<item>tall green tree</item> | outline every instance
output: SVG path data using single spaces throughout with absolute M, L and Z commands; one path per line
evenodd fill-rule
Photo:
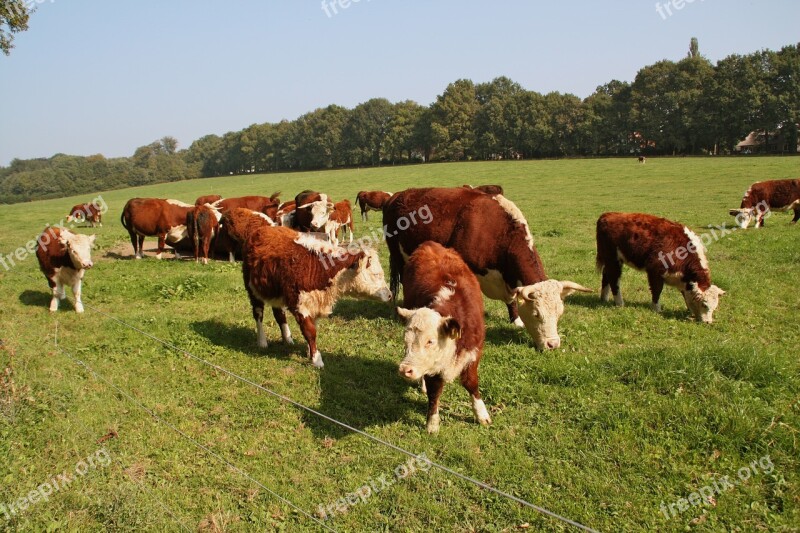
M 443 94 L 437 97 L 436 101 L 432 106 L 431 138 L 435 148 L 435 157 L 439 159 L 455 161 L 474 157 L 475 139 L 474 123 L 479 106 L 475 85 L 471 80 L 461 79 L 448 85 Z

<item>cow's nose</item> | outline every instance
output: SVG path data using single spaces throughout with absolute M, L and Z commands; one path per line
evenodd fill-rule
M 403 377 L 408 378 L 412 378 L 414 374 L 414 370 L 413 367 L 403 365 L 399 367 L 399 372 Z
M 561 339 L 558 338 L 554 339 L 549 339 L 546 341 L 546 345 L 547 349 L 555 349 L 559 347 L 560 345 L 560 340 Z
M 93 262 L 89 261 L 90 262 L 85 263 L 84 266 L 85 269 L 88 269 L 93 267 Z

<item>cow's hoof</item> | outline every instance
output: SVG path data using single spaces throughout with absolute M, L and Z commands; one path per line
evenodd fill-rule
M 84 307 L 80 304 L 76 304 L 75 309 L 76 313 L 84 313 Z
M 651 308 L 654 312 L 659 313 L 663 312 L 662 311 L 662 309 L 660 303 L 651 303 Z
M 322 368 L 324 367 L 324 363 L 322 359 L 321 353 L 318 351 L 316 351 L 313 356 L 312 359 L 312 363 L 314 367 L 318 368 Z
M 492 423 L 490 416 L 482 399 L 474 400 L 473 407 L 474 413 L 478 422 L 482 425 L 488 425 Z
M 440 414 L 435 414 L 428 418 L 426 429 L 429 434 L 436 434 L 439 432 L 440 424 Z
M 523 328 L 526 326 L 520 317 L 517 317 L 514 321 L 513 323 L 516 327 Z

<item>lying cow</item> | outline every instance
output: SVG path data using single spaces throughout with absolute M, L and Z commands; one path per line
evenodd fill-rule
M 264 226 L 276 226 L 275 222 L 266 215 L 260 212 L 242 208 L 236 208 L 222 215 L 219 232 L 216 243 L 216 250 L 229 253 L 229 262 L 234 262 L 235 256 L 237 255 L 241 256 L 243 245 L 254 230 Z
M 102 213 L 100 208 L 94 203 L 88 203 L 84 204 L 79 204 L 72 207 L 66 220 L 68 223 L 74 221 L 78 223 L 87 222 L 93 227 L 98 226 L 102 227 Z
M 213 204 L 218 201 L 222 200 L 222 196 L 218 195 L 205 195 L 197 198 L 195 202 L 195 206 L 199 206 L 207 204 Z
M 201 256 L 203 264 L 207 264 L 210 250 L 212 242 L 218 234 L 219 228 L 219 220 L 221 217 L 219 211 L 211 207 L 209 203 L 204 205 L 196 206 L 188 212 L 186 221 L 188 237 L 193 243 L 195 261 L 200 261 Z
M 479 424 L 490 424 L 491 420 L 478 389 L 478 369 L 485 339 L 484 308 L 480 286 L 475 276 L 457 253 L 429 240 L 419 246 L 409 258 L 403 273 L 404 308 L 397 308 L 398 314 L 406 320 L 405 340 L 405 357 L 398 369 L 403 378 L 411 380 L 423 379 L 428 398 L 427 431 L 434 434 L 440 429 L 439 401 L 445 382 L 451 382 L 457 375 L 472 398 L 473 411 Z
M 478 191 L 491 195 L 504 194 L 503 186 L 497 185 L 483 185 L 474 187 L 470 185 L 466 184 L 461 187 Z
M 753 183 L 746 192 L 743 198 L 739 209 L 730 209 L 730 214 L 736 217 L 736 222 L 742 229 L 746 229 L 752 220 L 756 219 L 755 228 L 763 227 L 765 219 L 771 210 L 785 211 L 794 210 L 794 215 L 792 223 L 796 223 L 800 218 L 800 179 L 785 179 Z
M 280 192 L 275 192 L 270 197 L 262 196 L 250 196 L 227 198 L 217 201 L 212 205 L 220 210 L 222 214 L 236 208 L 244 208 L 264 213 L 274 219 L 280 203 L 279 198 Z
M 357 194 L 356 203 L 360 207 L 362 221 L 367 221 L 368 219 L 367 212 L 371 210 L 380 211 L 392 195 L 390 192 L 376 191 L 361 191 Z
M 329 200 L 327 195 L 314 191 L 307 190 L 298 194 L 295 198 L 294 218 L 292 222 L 292 227 L 298 231 L 305 232 L 320 232 L 324 231 L 325 226 L 333 209 L 333 203 Z
M 158 250 L 156 258 L 161 259 L 166 243 L 174 247 L 176 259 L 179 255 L 177 247 L 182 240 L 188 242 L 188 233 L 186 225 L 187 215 L 195 206 L 171 199 L 141 198 L 133 198 L 126 203 L 121 214 L 121 222 L 129 234 L 136 259 L 141 259 L 143 255 L 143 244 L 145 236 L 156 236 L 158 240 Z
M 335 254 L 336 249 L 329 243 L 284 227 L 260 227 L 251 234 L 244 246 L 243 275 L 245 287 L 249 296 L 257 329 L 259 347 L 267 347 L 263 326 L 264 306 L 269 305 L 280 328 L 284 342 L 293 343 L 283 308 L 288 309 L 295 318 L 308 345 L 308 356 L 315 367 L 322 368 L 324 364 L 316 343 L 316 323 L 318 318 L 330 316 L 338 297 L 345 295 L 389 301 L 391 297 L 376 250 L 365 249 L 352 253 Z M 330 262 L 328 268 L 322 268 L 322 260 Z
M 91 252 L 96 236 L 92 235 L 75 234 L 64 228 L 49 227 L 37 238 L 36 254 L 41 270 L 45 276 L 52 293 L 52 297 L 49 308 L 51 312 L 58 311 L 59 301 L 66 298 L 65 286 L 71 286 L 75 301 L 75 310 L 78 314 L 84 312 L 81 296 L 82 280 L 86 269 L 92 268 Z
M 345 235 L 349 231 L 349 242 L 352 243 L 353 239 L 354 226 L 351 205 L 349 200 L 345 199 L 334 204 L 333 211 L 330 213 L 328 221 L 325 225 L 325 233 L 327 233 L 330 241 L 338 245 L 339 230 L 344 228 Z
M 709 267 L 703 244 L 696 234 L 687 227 L 675 222 L 648 214 L 611 212 L 601 215 L 597 222 L 596 238 L 597 242 L 597 267 L 602 273 L 601 299 L 608 302 L 613 294 L 617 306 L 624 306 L 619 284 L 623 263 L 636 269 L 646 271 L 652 298 L 652 308 L 658 312 L 662 311 L 659 301 L 665 283 L 680 290 L 690 311 L 698 321 L 711 323 L 713 313 L 718 306 L 719 298 L 726 292 L 711 283 Z
M 519 320 L 531 335 L 537 348 L 541 350 L 558 348 L 562 342 L 558 333 L 558 321 L 564 311 L 563 299 L 577 291 L 595 292 L 574 282 L 549 280 L 544 269 L 525 218 L 516 205 L 501 195 L 489 195 L 479 191 L 459 187 L 443 188 L 409 189 L 392 195 L 383 210 L 386 239 L 390 254 L 390 285 L 396 297 L 405 261 L 423 242 L 430 240 L 456 250 L 477 277 L 484 295 L 489 298 L 500 300 L 508 304 L 510 317 L 515 323 Z M 518 316 L 514 316 L 517 311 L 516 302 L 520 303 Z M 416 217 L 428 214 L 421 222 Z

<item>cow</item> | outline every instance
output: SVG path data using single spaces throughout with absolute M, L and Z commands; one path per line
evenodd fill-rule
M 218 201 L 222 200 L 222 196 L 218 195 L 205 195 L 197 198 L 195 202 L 195 206 L 199 206 L 207 204 L 213 204 Z
M 46 278 L 52 293 L 52 298 L 48 309 L 53 313 L 59 309 L 59 301 L 66 298 L 65 286 L 71 286 L 75 301 L 75 312 L 83 313 L 84 309 L 81 297 L 82 280 L 86 269 L 92 268 L 91 250 L 95 242 L 96 236 L 73 233 L 66 229 L 52 226 L 46 228 L 37 239 L 36 254 L 40 268 Z
M 298 194 L 295 198 L 294 218 L 292 222 L 292 227 L 298 231 L 305 232 L 319 232 L 323 231 L 333 209 L 333 203 L 329 201 L 328 195 L 314 191 L 307 190 Z
M 335 202 L 333 211 L 330 213 L 328 221 L 325 225 L 325 233 L 327 233 L 331 242 L 338 244 L 338 239 L 339 229 L 344 228 L 345 235 L 349 228 L 349 242 L 352 243 L 353 239 L 354 226 L 352 212 L 351 204 L 349 200 L 345 199 L 336 203 Z
M 262 196 L 246 196 L 242 197 L 226 198 L 214 203 L 214 207 L 218 208 L 222 214 L 236 208 L 246 208 L 252 210 L 261 212 L 269 216 L 274 219 L 277 210 L 280 203 L 279 198 L 280 192 L 275 192 L 270 197 Z
M 219 221 L 221 217 L 219 211 L 211 207 L 211 204 L 203 204 L 205 205 L 196 206 L 188 212 L 186 222 L 188 237 L 193 243 L 195 261 L 198 262 L 202 256 L 202 263 L 207 264 L 211 243 L 219 233 Z
M 638 156 L 638 162 L 642 164 L 645 164 L 646 162 L 646 157 L 642 155 Z
M 786 211 L 793 210 L 795 214 L 791 223 L 796 223 L 800 218 L 800 179 L 787 179 L 758 182 L 751 185 L 745 193 L 739 209 L 732 209 L 728 212 L 736 218 L 736 222 L 742 229 L 746 229 L 754 218 L 756 219 L 755 228 L 765 226 L 765 219 L 772 210 Z
M 367 221 L 368 219 L 367 212 L 371 210 L 380 211 L 392 195 L 392 192 L 374 191 L 361 191 L 357 194 L 356 203 L 360 207 L 362 221 Z
M 598 270 L 602 273 L 601 301 L 609 301 L 612 295 L 617 306 L 623 306 L 624 302 L 619 285 L 623 264 L 646 272 L 652 297 L 652 309 L 657 312 L 661 311 L 659 299 L 665 283 L 678 289 L 682 294 L 689 310 L 697 321 L 711 323 L 720 298 L 726 292 L 711 283 L 710 272 L 703 244 L 696 234 L 682 224 L 648 214 L 608 212 L 601 215 L 597 222 L 596 233 L 597 251 L 596 262 Z
M 102 213 L 100 208 L 93 202 L 91 203 L 79 204 L 72 207 L 66 221 L 70 222 L 74 221 L 78 223 L 87 222 L 93 227 L 98 226 L 102 227 Z
M 254 230 L 264 225 L 271 226 L 277 225 L 273 220 L 263 213 L 243 208 L 235 208 L 222 215 L 219 232 L 216 243 L 216 250 L 229 253 L 229 262 L 234 262 L 235 255 L 241 255 L 243 244 Z
M 561 341 L 557 328 L 558 320 L 564 310 L 563 299 L 577 291 L 595 292 L 574 282 L 548 279 L 532 238 L 527 222 L 518 207 L 502 195 L 489 195 L 479 191 L 459 187 L 410 189 L 394 194 L 383 208 L 384 231 L 390 253 L 390 286 L 396 298 L 405 261 L 423 241 L 432 240 L 457 251 L 477 277 L 484 295 L 508 303 L 510 319 L 525 326 L 538 350 L 559 348 Z M 513 304 L 520 302 L 518 317 Z
M 346 295 L 389 301 L 391 297 L 377 253 L 374 249 L 356 249 L 352 246 L 345 254 L 327 242 L 285 227 L 263 227 L 254 230 L 244 245 L 243 272 L 244 284 L 249 297 L 257 329 L 258 347 L 266 348 L 267 342 L 263 327 L 264 305 L 272 306 L 274 317 L 280 328 L 284 342 L 293 343 L 286 319 L 285 308 L 294 316 L 308 345 L 308 356 L 315 367 L 322 368 L 324 364 L 316 342 L 316 323 L 318 318 L 330 315 L 339 296 Z
M 475 276 L 457 252 L 427 240 L 417 248 L 407 261 L 402 275 L 404 291 L 404 307 L 397 307 L 397 313 L 407 321 L 404 336 L 405 356 L 398 369 L 401 376 L 409 380 L 423 380 L 428 399 L 427 428 L 428 433 L 437 433 L 439 429 L 439 400 L 445 383 L 459 376 L 462 384 L 471 395 L 473 410 L 478 422 L 484 425 L 491 424 L 491 419 L 478 389 L 478 369 L 485 340 L 484 307 L 480 286 Z
M 294 199 L 280 204 L 274 218 L 275 222 L 280 226 L 291 227 L 293 226 L 295 211 L 295 203 Z
M 141 198 L 133 198 L 127 202 L 121 214 L 121 222 L 129 234 L 136 259 L 141 259 L 143 255 L 143 241 L 146 236 L 156 236 L 158 240 L 158 250 L 156 258 L 161 260 L 165 244 L 170 244 L 175 249 L 175 258 L 179 257 L 178 249 L 179 243 L 184 240 L 188 241 L 188 233 L 186 225 L 187 215 L 195 206 L 171 199 Z
M 498 194 L 503 195 L 504 193 L 502 186 L 498 185 L 483 185 L 474 187 L 470 185 L 466 184 L 461 187 L 482 192 L 491 195 L 496 195 Z

